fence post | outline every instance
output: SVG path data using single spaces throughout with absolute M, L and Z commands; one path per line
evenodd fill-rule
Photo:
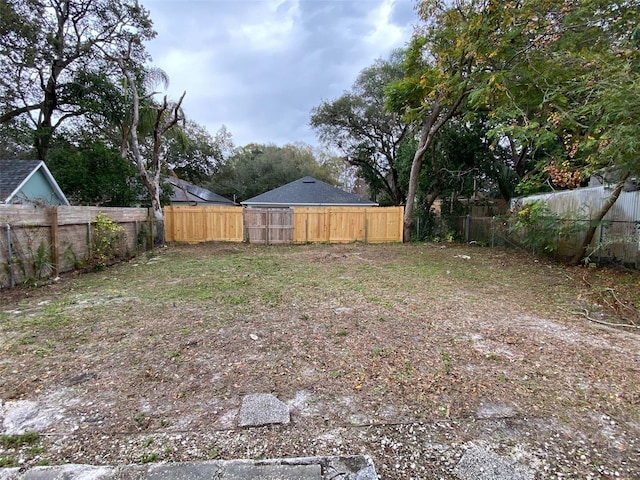
M 91 221 L 87 221 L 87 240 L 88 254 L 88 258 L 91 258 L 93 252 L 92 251 L 92 238 Z
M 270 211 L 267 207 L 266 212 L 266 217 L 265 226 L 266 224 L 265 231 L 265 244 L 269 246 L 270 232 Z
M 15 280 L 14 273 L 12 256 L 13 256 L 12 250 L 11 239 L 11 227 L 7 222 L 6 229 L 7 244 L 8 260 L 9 278 L 10 284 L 10 288 L 15 287 Z
M 135 220 L 134 225 L 135 246 L 135 251 L 136 255 L 139 254 L 139 224 L 138 220 Z
M 495 248 L 495 221 L 496 217 L 494 216 L 493 215 L 491 222 L 491 248 Z
M 149 206 L 148 210 L 148 214 L 149 234 L 149 250 L 153 251 L 154 247 L 154 234 L 155 236 L 154 229 L 155 225 L 154 224 L 153 208 Z
M 59 248 L 58 215 L 58 210 L 57 206 L 53 206 L 50 210 L 50 217 L 51 227 L 50 231 L 51 237 L 51 253 L 53 269 L 53 274 L 54 278 L 59 276 Z
M 465 241 L 467 244 L 470 240 L 471 215 L 466 215 L 465 220 Z

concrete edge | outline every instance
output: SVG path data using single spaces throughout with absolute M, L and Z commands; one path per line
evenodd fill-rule
M 215 460 L 195 462 L 182 462 L 170 463 L 166 462 L 152 463 L 144 465 L 136 464 L 112 466 L 96 466 L 84 464 L 69 464 L 57 466 L 51 466 L 33 467 L 28 469 L 18 468 L 0 468 L 0 480 L 52 480 L 56 479 L 73 480 L 143 480 L 151 477 L 160 470 L 169 469 L 175 472 L 186 471 L 210 471 L 214 469 L 218 471 L 229 471 L 234 470 L 241 466 L 250 466 L 255 468 L 266 467 L 308 466 L 320 465 L 321 480 L 339 478 L 346 480 L 379 480 L 372 458 L 364 455 L 346 456 L 288 457 L 275 459 L 253 460 L 246 459 L 228 460 Z

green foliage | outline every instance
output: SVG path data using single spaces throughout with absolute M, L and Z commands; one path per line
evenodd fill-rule
M 213 137 L 205 128 L 192 121 L 187 121 L 182 127 L 171 130 L 166 141 L 166 152 L 165 157 L 168 165 L 179 178 L 197 184 L 204 182 L 217 172 L 220 167 L 232 152 L 233 144 L 231 135 L 223 125 Z
M 548 166 L 563 165 L 563 170 L 583 177 L 600 168 L 614 167 L 624 172 L 640 172 L 640 160 L 638 156 L 640 132 L 640 39 L 637 28 L 640 18 L 636 3 L 613 0 L 590 0 L 578 2 L 526 0 L 513 8 L 504 8 L 504 15 L 511 18 L 511 24 L 520 26 L 523 35 L 511 38 L 518 51 L 510 64 L 504 63 L 509 57 L 498 51 L 495 60 L 508 67 L 493 75 L 490 84 L 490 114 L 495 122 L 494 132 L 516 141 L 521 147 L 544 153 L 538 157 L 535 177 L 526 179 L 520 189 L 522 193 L 533 192 L 536 185 L 544 190 L 549 181 L 557 188 L 566 188 L 565 184 L 555 184 L 556 175 L 543 173 Z M 502 29 L 495 33 L 504 39 Z
M 14 456 L 3 456 L 1 457 L 0 458 L 0 468 L 10 468 L 18 466 L 18 462 Z
M 50 276 L 54 267 L 51 257 L 51 249 L 48 241 L 45 237 L 43 230 L 33 225 L 24 225 L 15 236 L 12 236 L 12 256 L 9 263 L 4 264 L 7 272 L 13 271 L 15 281 L 19 283 L 36 284 L 41 280 Z
M 48 277 L 52 272 L 54 266 L 51 261 L 51 251 L 49 245 L 44 241 L 42 241 L 37 248 L 33 257 L 34 271 L 36 278 L 40 279 Z
M 135 64 L 142 65 L 148 59 L 142 43 L 155 37 L 148 11 L 131 0 L 98 0 L 87 2 L 28 1 L 4 0 L 0 5 L 0 125 L 18 118 L 28 118 L 31 122 L 31 137 L 39 159 L 46 159 L 52 137 L 60 126 L 71 123 L 71 118 L 83 116 L 100 104 L 110 109 L 112 104 L 98 100 L 104 98 L 105 77 L 114 82 L 115 73 L 112 58 L 128 51 Z
M 385 89 L 388 84 L 402 78 L 401 52 L 396 52 L 387 60 L 377 60 L 373 65 L 362 70 L 349 92 L 330 102 L 326 101 L 312 111 L 310 124 L 318 133 L 321 140 L 327 144 L 340 150 L 349 164 L 357 168 L 357 174 L 368 184 L 372 199 L 382 204 L 399 205 L 405 203 L 406 189 L 399 183 L 397 165 L 399 145 L 410 136 L 410 127 L 400 116 L 385 108 Z
M 117 207 L 125 207 L 137 205 L 144 193 L 139 174 L 129 161 L 121 156 L 118 150 L 109 146 L 103 142 L 90 139 L 87 135 L 79 135 L 75 143 L 60 139 L 49 152 L 47 159 L 48 166 L 63 191 L 73 204 Z
M 96 216 L 93 230 L 91 255 L 88 261 L 89 265 L 98 270 L 107 266 L 117 259 L 121 252 L 121 244 L 125 239 L 124 228 L 116 223 L 106 215 L 101 213 Z
M 143 455 L 140 461 L 141 464 L 144 464 L 156 462 L 160 459 L 158 453 L 154 452 L 149 454 Z
M 462 0 L 453 3 L 436 0 L 418 1 L 417 12 L 422 21 L 406 51 L 403 65 L 405 73 L 403 78 L 387 86 L 388 106 L 408 121 L 421 123 L 421 135 L 416 157 L 412 161 L 413 172 L 421 172 L 423 160 L 442 132 L 443 126 L 458 115 L 468 122 L 481 114 L 488 118 L 486 137 L 492 141 L 494 180 L 502 196 L 512 196 L 514 179 L 525 179 L 519 190 L 523 193 L 548 188 L 550 183 L 565 176 L 548 170 L 549 166 L 562 165 L 562 173 L 573 174 L 573 180 L 561 187 L 574 187 L 593 170 L 604 167 L 616 167 L 623 172 L 640 172 L 640 67 L 640 37 L 637 26 L 640 22 L 640 12 L 634 2 L 611 0 L 590 0 L 579 2 L 527 0 L 520 2 Z M 410 176 L 405 221 L 405 234 L 413 213 L 414 192 L 421 180 L 415 173 Z
M 442 360 L 444 368 L 445 373 L 446 375 L 450 375 L 452 371 L 451 361 L 451 357 L 449 353 L 443 350 L 441 353 Z
M 209 187 L 212 191 L 225 197 L 242 201 L 308 175 L 329 183 L 335 183 L 335 172 L 332 164 L 329 160 L 321 163 L 317 160 L 318 156 L 311 147 L 304 145 L 286 145 L 282 147 L 271 145 L 250 144 L 236 150 L 213 177 Z
M 561 237 L 573 234 L 580 230 L 580 223 L 573 220 L 569 221 L 564 217 L 552 213 L 543 201 L 531 201 L 523 205 L 513 216 L 509 221 L 508 233 L 517 238 L 519 243 L 536 253 L 543 253 L 550 254 L 556 252 Z

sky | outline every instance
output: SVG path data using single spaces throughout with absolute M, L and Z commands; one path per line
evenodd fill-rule
M 309 125 L 311 110 L 323 101 L 331 101 L 350 89 L 361 70 L 371 65 L 377 58 L 387 58 L 393 50 L 407 45 L 417 21 L 413 0 L 141 0 L 149 11 L 158 37 L 146 45 L 155 65 L 168 73 L 170 84 L 167 93 L 170 100 L 176 100 L 186 91 L 183 107 L 187 117 L 205 127 L 213 136 L 223 124 L 231 134 L 236 147 L 256 143 L 283 145 L 298 142 L 319 146 L 319 140 Z

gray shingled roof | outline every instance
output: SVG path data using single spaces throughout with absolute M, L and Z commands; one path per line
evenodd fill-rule
M 40 161 L 36 160 L 0 160 L 0 202 L 4 202 L 22 183 L 35 169 L 39 165 Z
M 309 176 L 307 176 L 252 198 L 240 203 L 246 206 L 271 206 L 275 207 L 298 206 L 375 206 L 378 204 L 358 196 L 345 191 Z
M 172 185 L 174 191 L 170 198 L 172 202 L 191 202 L 230 205 L 236 205 L 233 201 L 221 196 L 201 187 L 199 187 L 181 179 L 173 178 L 169 178 L 168 182 Z
M 40 171 L 48 181 L 55 195 L 63 205 L 69 205 L 69 202 L 44 162 L 39 160 L 24 160 L 13 159 L 9 160 L 0 160 L 0 203 L 11 203 L 20 198 L 20 190 L 25 182 L 27 182 L 36 172 Z

